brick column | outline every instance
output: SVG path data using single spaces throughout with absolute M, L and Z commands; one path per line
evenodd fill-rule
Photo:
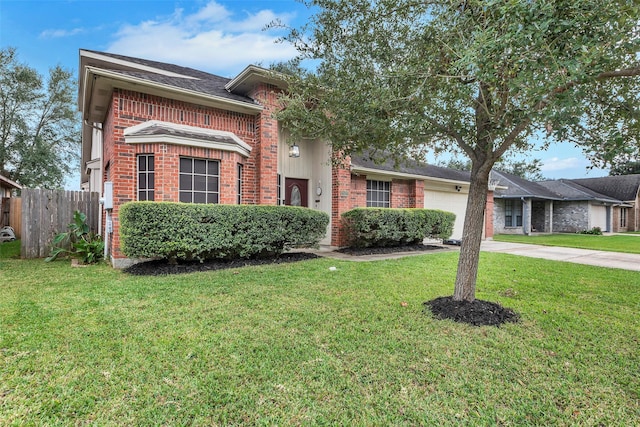
M 341 215 L 352 208 L 352 203 L 350 195 L 351 183 L 351 175 L 349 167 L 350 160 L 346 159 L 341 164 L 332 167 L 332 192 L 331 215 L 331 245 L 336 246 L 346 246 L 347 237 L 342 227 L 341 219 Z
M 487 196 L 487 200 L 485 210 L 485 239 L 492 239 L 494 234 L 493 218 L 494 214 L 494 192 L 488 189 Z

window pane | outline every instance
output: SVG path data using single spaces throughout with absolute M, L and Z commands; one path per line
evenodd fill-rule
M 207 197 L 207 203 L 213 204 L 217 204 L 219 201 L 218 194 L 216 193 L 209 193 Z
M 154 157 L 155 156 L 152 155 L 148 156 L 148 171 L 154 171 Z
M 211 175 L 218 175 L 219 165 L 220 164 L 216 161 L 209 161 L 208 164 L 208 174 Z
M 205 160 L 194 160 L 194 173 L 199 174 L 206 174 L 206 170 L 207 161 Z
M 191 173 L 193 172 L 192 167 L 192 159 L 186 158 L 180 158 L 180 172 L 183 173 Z
M 191 175 L 187 175 L 181 174 L 180 177 L 180 182 L 179 186 L 180 190 L 192 190 L 192 177 Z
M 147 188 L 149 189 L 153 189 L 155 188 L 154 183 L 155 185 L 155 175 L 153 172 L 149 172 L 148 175 Z
M 139 189 L 147 189 L 147 175 L 144 173 L 139 173 L 138 176 L 138 183 Z
M 194 190 L 199 191 L 205 191 L 207 190 L 206 185 L 206 180 L 207 180 L 206 176 L 196 175 L 194 175 Z
M 138 170 L 141 171 L 146 171 L 146 156 L 141 155 L 139 156 L 138 157 Z
M 154 191 L 148 191 L 148 196 L 147 200 L 154 201 L 152 200 L 156 200 L 155 199 Z
M 207 190 L 211 192 L 217 192 L 218 190 L 218 177 L 213 177 L 209 176 L 207 179 L 207 183 L 208 185 Z
M 193 202 L 196 203 L 206 203 L 207 198 L 205 192 L 194 192 L 194 197 Z
M 179 201 L 181 202 L 190 203 L 192 202 L 191 193 L 189 192 L 180 192 L 179 197 Z

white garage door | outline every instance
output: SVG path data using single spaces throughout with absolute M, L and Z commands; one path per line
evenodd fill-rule
M 461 239 L 462 237 L 463 228 L 467 199 L 467 193 L 458 193 L 430 190 L 426 189 L 424 197 L 424 207 L 428 209 L 437 209 L 454 213 L 456 216 L 453 233 L 451 237 L 453 239 Z

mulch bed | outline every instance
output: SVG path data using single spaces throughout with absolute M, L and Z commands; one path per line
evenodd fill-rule
M 186 261 L 175 264 L 171 264 L 166 260 L 157 260 L 139 263 L 125 269 L 124 272 L 134 275 L 149 276 L 166 275 L 219 270 L 237 268 L 248 266 L 289 263 L 318 258 L 317 254 L 292 252 L 283 254 L 275 258 L 250 259 L 230 260 L 208 260 L 203 262 L 195 261 Z
M 407 245 L 391 247 L 379 247 L 357 248 L 342 248 L 335 251 L 342 253 L 355 256 L 385 254 L 390 254 L 400 252 L 411 252 L 441 250 L 447 250 L 448 248 L 442 246 L 434 245 L 417 244 L 415 245 Z
M 512 310 L 508 308 L 503 307 L 499 304 L 481 300 L 474 300 L 473 302 L 461 301 L 454 301 L 452 296 L 440 297 L 424 303 L 425 307 L 425 312 L 428 308 L 437 319 L 449 319 L 457 322 L 466 323 L 476 326 L 499 326 L 504 323 L 509 322 L 515 323 L 519 321 L 519 315 Z

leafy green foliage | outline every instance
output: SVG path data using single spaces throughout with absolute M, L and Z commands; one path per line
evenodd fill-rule
M 455 214 L 438 210 L 422 209 L 357 208 L 342 214 L 343 225 L 350 239 L 349 246 L 356 247 L 382 247 L 421 243 L 426 238 L 446 239 L 452 235 L 455 218 Z
M 130 257 L 157 258 L 164 258 L 172 260 L 210 259 L 214 258 L 231 259 L 274 256 L 292 248 L 316 246 L 325 234 L 329 219 L 326 213 L 305 208 L 285 206 L 228 205 L 213 205 L 160 202 L 130 202 L 121 207 L 119 212 L 122 252 Z
M 427 151 L 464 153 L 472 162 L 465 230 L 454 297 L 471 301 L 474 297 L 490 169 L 508 152 L 527 152 L 541 133 L 548 136 L 546 143 L 569 140 L 579 145 L 596 161 L 609 162 L 628 146 L 630 151 L 638 151 L 640 74 L 638 22 L 640 3 L 636 1 L 566 0 L 417 1 L 409 0 L 354 1 L 307 0 L 316 12 L 307 26 L 290 32 L 288 39 L 301 52 L 297 61 L 312 60 L 318 68 L 289 79 L 289 93 L 281 99 L 284 107 L 277 118 L 292 131 L 293 137 L 315 137 L 331 141 L 336 152 L 346 155 L 364 151 L 382 157 L 388 153 L 400 159 L 411 153 L 420 157 Z
M 580 234 L 597 235 L 601 235 L 603 234 L 602 231 L 600 227 L 594 227 L 590 230 L 584 230 L 580 232 Z
M 68 225 L 69 231 L 58 234 L 53 238 L 51 255 L 44 260 L 50 262 L 61 256 L 67 255 L 73 258 L 77 258 L 83 263 L 88 264 L 100 261 L 104 255 L 104 243 L 101 237 L 91 232 L 85 214 L 76 210 L 74 213 L 73 222 Z
M 57 66 L 51 69 L 46 83 L 36 70 L 19 62 L 16 50 L 12 48 L 1 48 L 0 53 L 0 141 L 0 174 L 4 175 L 26 187 L 59 188 L 63 184 L 65 176 L 77 167 L 80 142 L 80 120 L 75 110 L 75 93 L 76 87 L 72 71 Z
M 640 174 L 640 161 L 627 161 L 614 164 L 610 170 L 609 175 L 612 176 L 626 175 L 635 174 Z

